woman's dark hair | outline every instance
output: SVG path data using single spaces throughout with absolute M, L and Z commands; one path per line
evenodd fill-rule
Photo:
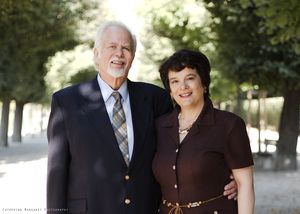
M 206 93 L 204 93 L 204 98 L 205 100 L 210 96 L 209 91 L 209 87 L 211 79 L 210 78 L 210 69 L 211 71 L 210 63 L 208 59 L 203 53 L 186 49 L 182 49 L 182 50 L 176 52 L 171 56 L 160 66 L 159 70 L 160 76 L 166 90 L 170 93 L 170 89 L 168 75 L 170 71 L 174 71 L 178 72 L 186 68 L 196 69 L 196 70 L 200 77 L 202 83 L 206 89 Z

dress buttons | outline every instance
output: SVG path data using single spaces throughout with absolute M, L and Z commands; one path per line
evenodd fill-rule
M 174 164 L 173 167 L 172 167 L 174 171 L 176 168 L 176 166 Z
M 178 153 L 178 149 L 176 149 L 175 152 Z
M 177 189 L 177 184 L 176 185 L 175 183 L 174 188 Z
M 214 214 L 218 214 L 218 211 L 214 211 Z
M 129 175 L 126 175 L 125 178 L 125 180 L 129 180 L 130 179 Z
M 131 203 L 130 199 L 125 199 L 125 204 L 130 204 Z

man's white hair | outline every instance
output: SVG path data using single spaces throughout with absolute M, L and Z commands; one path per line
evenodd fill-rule
M 136 38 L 134 34 L 132 32 L 124 23 L 117 21 L 106 21 L 100 26 L 97 32 L 94 42 L 94 48 L 98 48 L 101 46 L 102 38 L 102 37 L 104 33 L 107 29 L 108 28 L 114 26 L 120 27 L 126 30 L 129 34 L 131 38 L 132 47 L 133 51 L 133 54 L 135 54 L 137 42 L 136 43 Z

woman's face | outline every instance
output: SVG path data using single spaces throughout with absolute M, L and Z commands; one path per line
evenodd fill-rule
M 187 67 L 182 70 L 178 72 L 170 70 L 168 74 L 169 83 L 170 89 L 170 94 L 181 108 L 188 107 L 186 108 L 194 107 L 198 107 L 198 106 L 203 104 L 204 100 L 204 87 L 201 81 L 201 79 L 199 75 L 195 69 L 187 68 Z

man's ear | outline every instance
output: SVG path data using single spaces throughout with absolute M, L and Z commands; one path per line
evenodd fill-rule
M 93 59 L 95 67 L 96 70 L 99 71 L 99 63 L 98 65 L 97 60 L 98 58 L 100 53 L 99 53 L 98 49 L 94 47 L 93 50 Z
M 93 50 L 94 58 L 96 58 L 99 54 L 99 53 L 96 47 L 94 47 Z
M 97 63 L 97 62 L 100 56 L 100 53 L 98 48 L 94 47 L 93 50 L 93 60 L 95 63 L 96 65 Z

